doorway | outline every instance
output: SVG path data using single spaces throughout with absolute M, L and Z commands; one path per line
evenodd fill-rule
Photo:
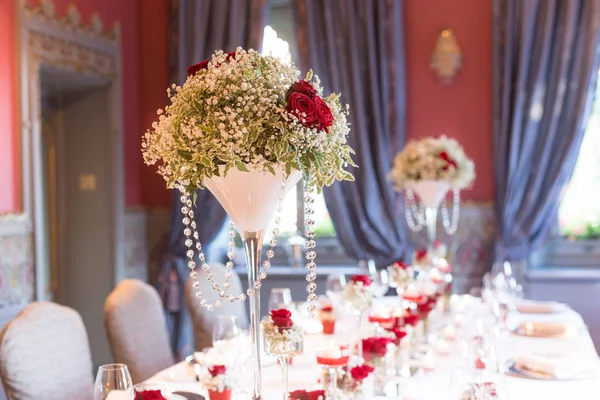
M 41 93 L 42 127 L 41 131 L 42 169 L 41 199 L 43 204 L 42 216 L 35 229 L 42 229 L 44 234 L 38 255 L 38 276 L 43 282 L 45 300 L 50 300 L 70 307 L 78 311 L 82 317 L 88 333 L 93 359 L 96 364 L 103 364 L 111 361 L 103 323 L 103 302 L 114 286 L 115 280 L 113 232 L 114 228 L 113 208 L 114 186 L 112 180 L 112 164 L 109 96 L 110 82 L 107 78 L 83 75 L 73 71 L 41 66 L 39 74 Z

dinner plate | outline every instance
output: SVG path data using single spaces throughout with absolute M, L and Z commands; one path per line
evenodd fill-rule
M 173 399 L 174 400 L 205 400 L 205 397 L 201 395 L 195 393 L 187 392 L 182 392 L 178 391 L 173 393 L 173 395 L 169 400 Z
M 506 374 L 515 377 L 537 380 L 556 381 L 564 381 L 575 380 L 590 379 L 595 377 L 595 374 L 592 372 L 584 372 L 565 379 L 558 379 L 554 376 L 534 371 L 525 370 L 518 368 L 513 360 L 509 360 L 506 365 Z
M 530 322 L 525 323 L 526 327 L 522 324 L 516 327 L 511 330 L 512 334 L 519 336 L 535 338 L 559 338 L 565 336 L 570 332 L 574 330 L 574 327 L 566 324 L 558 323 L 545 323 Z M 539 324 L 537 328 L 535 324 Z M 526 326 L 531 324 L 531 327 Z
M 557 302 L 549 302 L 525 301 L 516 305 L 517 311 L 522 314 L 556 314 L 561 313 L 567 310 L 568 306 L 566 304 Z

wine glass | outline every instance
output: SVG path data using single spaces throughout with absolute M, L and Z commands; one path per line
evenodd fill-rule
M 280 309 L 289 309 L 292 305 L 292 301 L 291 290 L 288 288 L 274 288 L 270 290 L 269 305 L 269 311 Z
M 337 398 L 337 394 L 338 390 L 337 386 L 338 382 L 337 369 L 348 365 L 350 357 L 350 345 L 346 342 L 335 342 L 331 341 L 317 348 L 316 358 L 319 365 L 326 367 L 328 371 L 329 385 L 327 389 L 327 398 Z
M 327 277 L 326 284 L 326 294 L 331 300 L 335 306 L 339 305 L 339 301 L 341 297 L 343 291 L 346 286 L 347 282 L 345 275 L 341 274 L 332 274 Z
M 372 281 L 373 294 L 375 298 L 380 298 L 384 296 L 388 292 L 390 285 L 388 271 L 385 269 L 378 269 L 380 270 L 375 270 L 371 272 L 370 277 Z
M 241 331 L 239 320 L 237 316 L 219 315 L 216 323 L 213 328 L 212 337 L 213 346 L 222 354 L 226 356 L 236 354 L 238 345 L 239 345 L 238 340 L 241 336 L 242 330 Z
M 127 367 L 125 364 L 108 364 L 100 367 L 96 377 L 94 392 L 94 400 L 130 400 L 134 398 L 134 390 L 131 377 Z

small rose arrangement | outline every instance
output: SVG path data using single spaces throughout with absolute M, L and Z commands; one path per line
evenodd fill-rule
M 425 249 L 416 249 L 413 254 L 413 265 L 422 266 L 428 266 L 432 265 L 432 258 L 428 251 Z
M 367 363 L 377 366 L 381 364 L 388 353 L 389 345 L 394 343 L 394 339 L 387 337 L 370 337 L 362 340 L 362 347 L 363 357 Z
M 232 377 L 227 372 L 227 367 L 224 365 L 215 365 L 207 369 L 209 374 L 205 374 L 201 379 L 202 384 L 208 391 L 210 400 L 230 400 L 231 398 L 233 383 Z
M 346 286 L 342 294 L 343 299 L 356 310 L 363 311 L 371 306 L 373 301 L 373 294 L 371 286 L 372 281 L 367 275 L 354 275 Z
M 134 400 L 168 400 L 163 395 L 161 390 L 143 390 L 141 391 L 136 391 L 135 398 Z
M 290 311 L 286 309 L 271 310 L 268 320 L 262 322 L 265 344 L 265 350 L 267 354 L 278 356 L 293 356 L 301 353 L 303 346 L 303 329 L 292 320 Z
M 498 397 L 498 393 L 495 382 L 484 382 L 480 383 L 475 383 L 476 388 L 475 387 L 468 388 L 463 394 L 459 400 L 476 400 L 479 398 L 477 393 L 474 392 L 477 389 L 478 392 L 483 394 L 485 398 L 493 399 Z
M 318 315 L 323 327 L 323 334 L 329 335 L 334 334 L 335 328 L 336 318 L 336 314 L 334 308 L 330 304 L 319 309 Z
M 398 289 L 402 289 L 410 283 L 414 276 L 414 272 L 413 268 L 409 265 L 400 260 L 398 260 L 387 268 L 391 283 Z
M 349 400 L 360 400 L 371 397 L 373 393 L 366 393 L 367 389 L 365 387 L 365 380 L 370 376 L 371 376 L 375 369 L 371 365 L 365 364 L 352 366 L 343 376 L 343 381 L 339 386 Z
M 289 400 L 326 400 L 326 394 L 324 390 L 317 390 L 311 391 L 301 390 L 297 390 L 289 393 Z
M 385 331 L 393 340 L 393 342 L 398 348 L 403 338 L 407 336 L 407 334 L 406 330 L 404 330 L 398 327 L 393 327 L 389 328 L 386 328 Z
M 467 157 L 462 147 L 456 140 L 443 136 L 438 137 L 429 137 L 418 140 L 412 140 L 408 142 L 402 151 L 395 156 L 392 170 L 389 175 L 398 191 L 414 183 L 425 180 L 434 181 L 447 181 L 452 188 L 463 189 L 471 185 L 475 177 L 475 167 L 473 161 Z

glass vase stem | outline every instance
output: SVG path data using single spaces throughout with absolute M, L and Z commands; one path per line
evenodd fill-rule
M 428 243 L 428 247 L 427 249 L 432 258 L 434 254 L 434 243 L 436 239 L 437 221 L 438 208 L 429 207 L 425 207 L 425 216 L 427 229 Z
M 279 361 L 283 371 L 284 379 L 284 383 L 283 400 L 288 400 L 288 392 L 289 394 L 288 383 L 289 369 L 290 357 L 286 356 L 283 356 L 279 358 Z
M 329 390 L 327 391 L 331 392 L 327 394 L 327 398 L 329 398 L 336 399 L 337 393 L 337 371 L 336 367 L 330 367 L 329 370 Z
M 249 296 L 250 320 L 250 329 L 252 359 L 253 383 L 252 400 L 262 400 L 261 377 L 261 367 L 260 356 L 261 352 L 260 345 L 260 288 L 254 288 L 254 282 L 258 277 L 261 260 L 262 243 L 263 235 L 261 230 L 254 232 L 244 232 L 242 236 L 244 247 L 248 273 L 249 289 L 253 289 L 255 292 L 254 296 Z

